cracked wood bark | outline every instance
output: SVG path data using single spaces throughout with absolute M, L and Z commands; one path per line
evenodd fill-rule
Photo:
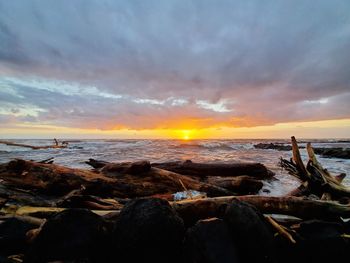
M 152 168 L 148 171 L 137 174 L 126 174 L 118 172 L 114 173 L 112 168 L 105 173 L 99 172 L 94 172 L 82 169 L 74 169 L 61 166 L 54 164 L 47 164 L 21 160 L 15 160 L 8 163 L 0 165 L 0 178 L 4 180 L 3 184 L 8 185 L 16 186 L 20 188 L 53 196 L 62 196 L 73 190 L 85 187 L 81 194 L 86 194 L 95 195 L 101 197 L 113 197 L 130 198 L 148 196 L 156 194 L 172 193 L 184 190 L 179 181 L 179 178 L 185 185 L 189 189 L 205 192 L 210 196 L 232 195 L 232 192 L 220 187 L 211 184 L 198 181 L 186 176 L 156 168 Z
M 242 196 L 220 197 L 195 200 L 188 200 L 172 202 L 172 204 L 181 217 L 185 220 L 186 224 L 192 224 L 200 219 L 214 217 L 218 217 L 222 216 L 230 202 L 235 199 L 249 203 L 265 214 L 280 214 L 293 216 L 304 219 L 311 219 L 315 218 L 322 219 L 330 219 L 342 217 L 345 218 L 350 218 L 350 206 L 331 201 L 324 201 L 312 200 L 295 197 L 274 197 L 249 195 L 247 196 Z
M 178 162 L 156 163 L 152 163 L 152 166 L 155 167 L 185 175 L 198 176 L 198 177 L 215 176 L 227 177 L 238 176 L 246 175 L 262 179 L 273 177 L 274 173 L 266 168 L 263 164 L 257 163 L 196 163 L 189 160 L 184 162 Z
M 306 147 L 309 158 L 307 166 L 305 167 L 301 159 L 299 149 L 295 137 L 292 137 L 293 154 L 293 158 L 294 162 L 283 159 L 281 159 L 280 165 L 286 169 L 290 174 L 296 177 L 303 182 L 303 186 L 299 187 L 299 190 L 293 191 L 293 194 L 305 194 L 310 193 L 315 194 L 325 200 L 328 200 L 332 198 L 350 197 L 350 188 L 347 187 L 341 184 L 342 181 L 346 175 L 345 174 L 341 174 L 337 176 L 332 176 L 327 170 L 323 168 L 319 161 L 317 159 L 313 149 L 309 142 Z
M 222 217 L 224 214 L 228 205 L 235 199 L 246 202 L 256 207 L 261 213 L 268 214 L 279 214 L 292 216 L 303 219 L 329 219 L 350 218 L 350 205 L 343 205 L 333 201 L 327 201 L 313 200 L 295 197 L 275 197 L 265 196 L 247 195 L 245 196 L 232 196 L 208 198 L 192 200 L 188 200 L 169 202 L 180 216 L 185 221 L 186 225 L 191 225 L 201 219 L 216 217 Z M 7 213 L 22 215 L 32 215 L 38 213 L 44 214 L 47 213 L 48 215 L 58 211 L 64 210 L 66 208 L 42 207 L 30 207 L 21 207 L 8 209 Z M 104 214 L 113 213 L 117 215 L 120 210 L 109 210 L 105 211 L 99 210 L 92 210 L 99 214 Z M 2 213 L 7 211 L 3 208 Z

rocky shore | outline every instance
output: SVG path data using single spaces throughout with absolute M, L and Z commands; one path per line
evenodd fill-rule
M 350 149 L 348 148 L 334 147 L 329 147 L 327 148 L 314 148 L 314 152 L 317 154 L 323 156 L 321 157 L 333 158 L 350 159 Z M 267 143 L 269 144 L 263 143 L 258 143 L 260 144 L 255 144 L 254 147 L 258 149 L 271 149 L 281 151 L 290 151 L 292 150 L 292 146 L 279 143 Z M 302 146 L 298 148 L 306 148 Z
M 350 246 L 350 203 L 350 190 L 341 183 L 346 174 L 330 175 L 317 160 L 311 145 L 306 146 L 310 159 L 307 165 L 302 164 L 296 140 L 292 138 L 293 161 L 281 159 L 281 165 L 293 176 L 300 180 L 300 187 L 285 197 L 256 196 L 265 180 L 270 180 L 275 175 L 260 163 L 240 163 L 218 164 L 183 162 L 152 163 L 145 161 L 122 163 L 112 163 L 90 159 L 87 163 L 92 166 L 91 170 L 69 168 L 54 164 L 52 159 L 37 162 L 22 160 L 14 160 L 0 165 L 0 262 L 194 262 L 328 262 L 346 259 Z

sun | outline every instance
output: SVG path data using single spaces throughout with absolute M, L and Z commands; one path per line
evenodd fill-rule
M 185 140 L 190 140 L 191 138 L 190 133 L 191 135 L 191 131 L 189 130 L 182 130 L 182 139 Z

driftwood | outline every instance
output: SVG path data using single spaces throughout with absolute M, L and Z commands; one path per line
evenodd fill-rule
M 262 214 L 275 214 L 286 215 L 304 219 L 316 219 L 337 220 L 341 218 L 350 218 L 350 206 L 340 204 L 334 201 L 328 201 L 314 200 L 297 197 L 274 197 L 266 196 L 246 195 L 244 196 L 232 196 L 208 198 L 193 200 L 172 201 L 170 203 L 179 215 L 189 225 L 194 223 L 201 219 L 216 217 L 222 217 L 226 210 L 226 208 L 234 199 L 246 202 L 256 207 Z M 40 214 L 43 217 L 48 216 L 54 213 L 65 210 L 67 208 L 55 207 L 37 207 L 24 206 L 20 207 L 13 207 L 3 208 L 2 212 L 23 216 L 31 216 Z M 122 207 L 121 205 L 120 208 L 111 210 L 97 209 L 90 209 L 96 213 L 102 215 L 110 213 L 118 214 Z
M 333 176 L 325 169 L 322 166 L 318 161 L 315 154 L 313 149 L 310 143 L 307 144 L 307 151 L 309 158 L 307 165 L 305 166 L 300 156 L 299 148 L 295 138 L 292 137 L 293 154 L 293 158 L 289 161 L 281 158 L 280 162 L 280 166 L 284 168 L 292 175 L 298 179 L 302 182 L 302 184 L 297 191 L 293 191 L 293 194 L 300 194 L 307 193 L 314 194 L 325 200 L 329 200 L 332 198 L 338 199 L 344 197 L 350 197 L 350 188 L 345 186 L 341 183 L 345 176 L 345 174 L 341 174 L 337 176 Z
M 266 167 L 260 164 L 252 163 L 254 164 L 246 163 L 222 164 L 216 166 L 221 168 L 216 172 L 213 168 L 217 167 L 213 164 L 201 163 L 193 163 L 188 161 L 184 163 L 177 162 L 157 164 L 151 164 L 146 161 L 115 163 L 108 163 L 108 162 L 89 159 L 87 163 L 103 174 L 113 177 L 122 174 L 132 174 L 149 173 L 150 170 L 160 168 L 158 171 L 168 171 L 171 175 L 180 174 L 184 176 L 183 178 L 190 178 L 196 181 L 200 181 L 204 183 L 217 186 L 228 190 L 236 194 L 255 194 L 262 188 L 263 184 L 259 177 L 268 176 L 272 174 Z M 206 167 L 211 167 L 208 173 L 206 177 L 204 172 L 200 177 L 200 172 Z M 183 168 L 189 164 L 192 171 L 187 175 Z M 225 175 L 224 177 L 220 176 L 215 176 L 215 174 L 221 174 Z M 237 174 L 249 174 L 252 176 L 244 175 L 240 176 Z M 188 188 L 184 184 L 183 189 Z M 228 174 L 232 174 L 235 176 L 228 176 Z M 209 196 L 213 196 L 212 195 L 209 191 Z M 197 189 L 190 188 L 193 190 L 198 190 Z
M 30 206 L 43 206 L 48 207 L 53 206 L 55 205 L 55 201 L 54 199 L 36 192 L 34 191 L 22 189 L 15 186 L 7 185 L 6 186 L 6 182 L 4 182 L 0 184 L 0 209 L 3 205 L 8 204 L 12 204 Z
M 240 195 L 253 194 L 257 193 L 263 186 L 263 182 L 260 180 L 250 176 L 245 176 L 227 177 L 211 176 L 206 179 L 206 182 L 229 190 Z
M 18 207 L 15 206 L 11 207 L 1 208 L 0 213 L 4 213 L 9 217 L 13 216 L 18 217 L 23 217 L 38 218 L 38 219 L 42 218 L 46 218 L 51 216 L 59 212 L 69 209 L 70 208 L 50 207 L 38 207 L 24 206 Z M 94 213 L 98 215 L 103 216 L 107 215 L 111 213 L 116 213 L 114 212 L 118 211 L 119 214 L 119 210 L 103 210 L 98 209 L 96 210 L 90 210 Z
M 246 175 L 262 179 L 269 178 L 273 176 L 273 172 L 269 170 L 263 165 L 259 163 L 195 163 L 189 160 L 182 162 L 177 161 L 173 162 L 157 163 L 152 163 L 151 166 L 154 167 L 184 175 L 194 176 L 202 178 L 209 176 L 213 176 L 230 177 Z M 111 163 L 103 161 L 93 159 L 89 159 L 86 163 L 97 169 L 102 169 L 106 166 L 108 167 Z M 123 168 L 128 169 L 127 165 L 132 163 L 123 163 L 121 164 L 114 164 L 115 168 L 116 167 L 120 166 L 122 170 Z
M 262 179 L 269 178 L 273 176 L 273 172 L 269 170 L 263 165 L 259 163 L 212 163 L 195 163 L 189 160 L 183 162 L 154 163 L 151 165 L 162 169 L 167 170 L 181 174 L 201 177 L 208 176 L 216 176 L 227 177 L 246 175 Z
M 191 224 L 201 219 L 215 217 L 221 217 L 225 210 L 227 205 L 235 199 L 246 202 L 254 206 L 264 214 L 280 214 L 293 216 L 304 219 L 311 219 L 315 218 L 324 219 L 350 218 L 350 206 L 331 201 L 310 200 L 297 197 L 279 197 L 261 196 L 250 195 L 246 196 L 235 196 L 210 198 L 195 200 L 187 200 L 172 202 L 172 204 L 181 217 L 189 224 Z
M 21 147 L 30 148 L 34 150 L 42 149 L 59 148 L 65 148 L 69 145 L 68 144 L 67 142 L 62 142 L 60 145 L 56 139 L 54 139 L 54 144 L 52 145 L 40 146 L 36 146 L 25 144 L 15 143 L 13 142 L 0 140 L 0 144 L 4 144 L 10 146 L 16 146 Z
M 84 186 L 81 194 L 88 195 L 93 195 L 101 197 L 114 197 L 129 198 L 151 196 L 156 194 L 173 193 L 184 190 L 182 184 L 183 184 L 189 189 L 205 192 L 210 196 L 232 195 L 232 192 L 223 188 L 207 183 L 198 181 L 186 176 L 156 168 L 136 174 L 131 174 L 121 173 L 117 164 L 118 169 L 114 169 L 112 165 L 103 171 L 99 172 L 94 172 L 82 169 L 74 169 L 52 164 L 38 163 L 30 161 L 18 160 L 14 160 L 8 163 L 0 165 L 0 179 L 4 180 L 3 184 L 33 191 L 52 196 L 62 196 L 67 194 L 73 190 L 79 189 Z

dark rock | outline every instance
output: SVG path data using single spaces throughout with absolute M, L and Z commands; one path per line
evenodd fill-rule
M 333 158 L 350 159 L 350 148 L 332 147 L 328 148 L 313 148 L 315 154 L 318 154 L 324 157 L 331 158 Z M 286 145 L 278 143 L 259 143 L 253 146 L 258 149 L 272 149 L 280 151 L 292 151 L 292 146 L 290 145 Z M 299 146 L 300 149 L 305 148 L 304 146 Z
M 340 262 L 344 259 L 348 257 L 348 253 L 350 249 L 350 243 L 348 239 L 340 236 L 346 231 L 343 224 L 334 222 L 330 222 L 318 220 L 311 220 L 300 223 L 300 227 L 297 229 L 297 233 L 301 236 L 301 241 L 297 243 L 298 253 L 294 254 L 298 257 L 302 257 L 304 262 Z
M 258 149 L 272 149 L 282 151 L 290 151 L 292 150 L 292 146 L 290 145 L 279 144 L 269 143 L 259 143 L 253 146 Z M 302 148 L 301 146 L 300 148 Z
M 128 202 L 121 212 L 115 225 L 115 229 L 113 235 L 115 248 L 118 255 L 122 262 L 181 262 L 182 258 L 182 243 L 184 236 L 184 227 L 182 219 L 176 213 L 166 200 L 154 198 L 147 199 L 138 199 Z
M 30 230 L 36 228 L 37 226 L 21 220 L 17 218 L 10 218 L 0 224 L 0 255 L 10 255 L 23 252 L 26 246 L 26 233 Z
M 198 221 L 197 224 L 189 229 L 186 236 L 185 243 L 186 258 L 188 262 L 205 263 L 230 263 L 239 262 L 237 255 L 236 247 L 233 240 L 228 228 L 227 224 L 221 219 L 213 218 L 214 219 L 202 220 Z
M 336 148 L 332 147 L 334 148 L 314 148 L 314 152 L 324 157 L 333 158 L 350 159 L 350 148 L 339 148 L 341 147 Z
M 12 263 L 14 262 L 10 260 L 6 257 L 4 257 L 0 255 L 0 263 Z
M 228 225 L 233 238 L 238 248 L 239 257 L 242 262 L 274 262 L 275 255 L 274 255 L 273 251 L 275 247 L 273 232 L 270 226 L 266 221 L 264 217 L 256 208 L 249 204 L 238 200 L 233 200 L 231 204 L 227 208 L 224 218 Z
M 50 261 L 63 260 L 85 260 L 89 262 L 104 262 L 104 251 L 107 240 L 106 236 L 108 231 L 107 224 L 101 217 L 88 210 L 80 209 L 70 209 L 59 213 L 50 218 L 44 225 L 25 256 L 25 262 L 33 262 L 37 263 Z

